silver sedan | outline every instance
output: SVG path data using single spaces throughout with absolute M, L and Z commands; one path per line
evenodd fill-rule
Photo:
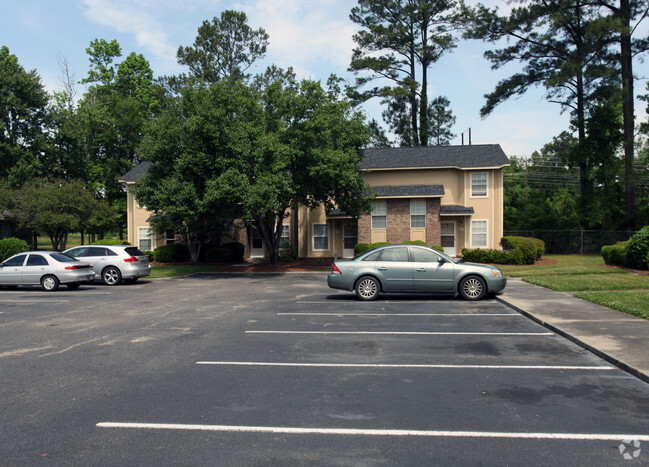
M 72 289 L 77 289 L 82 283 L 94 280 L 95 274 L 90 263 L 79 261 L 65 254 L 54 251 L 32 251 L 15 255 L 0 263 L 0 286 L 5 286 L 13 288 L 23 285 L 39 285 L 46 291 L 56 291 L 61 283 Z
M 427 247 L 414 245 L 391 245 L 377 248 L 348 261 L 335 261 L 332 267 L 332 271 L 328 276 L 328 284 L 330 288 L 355 291 L 360 300 L 375 300 L 380 293 L 399 292 L 434 293 L 455 295 L 459 293 L 466 300 L 478 300 L 489 294 L 501 292 L 506 287 L 506 280 L 498 267 L 488 265 L 458 262 L 440 252 Z

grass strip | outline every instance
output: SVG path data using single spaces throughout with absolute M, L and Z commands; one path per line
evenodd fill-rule
M 639 276 L 628 273 L 621 274 L 617 273 L 615 274 L 608 274 L 554 275 L 540 275 L 523 277 L 524 281 L 560 292 L 573 291 L 599 291 L 622 290 L 649 289 L 649 276 Z
M 602 305 L 644 319 L 649 319 L 649 291 L 629 291 L 607 292 L 601 292 L 579 293 L 575 295 L 578 298 Z
M 166 265 L 164 266 L 152 266 L 151 271 L 150 278 L 164 278 L 184 276 L 200 272 L 214 272 L 223 269 L 219 266 L 199 265 Z

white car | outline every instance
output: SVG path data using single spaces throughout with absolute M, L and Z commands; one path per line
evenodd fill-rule
M 72 289 L 78 288 L 82 283 L 92 281 L 95 276 L 91 263 L 83 262 L 62 253 L 54 251 L 32 251 L 14 255 L 0 264 L 0 285 L 14 288 L 23 285 L 31 286 L 40 284 L 45 291 L 56 291 L 61 283 Z
M 79 246 L 68 249 L 64 253 L 75 258 L 91 263 L 96 274 L 105 284 L 110 286 L 117 285 L 123 280 L 130 283 L 137 281 L 138 278 L 150 275 L 151 269 L 148 256 L 141 251 L 137 247 L 126 245 L 86 245 L 84 246 Z

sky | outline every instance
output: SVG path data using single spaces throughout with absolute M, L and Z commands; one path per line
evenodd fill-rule
M 349 19 L 350 9 L 357 4 L 354 0 L 0 0 L 0 44 L 8 47 L 26 70 L 37 70 L 48 92 L 63 89 L 62 61 L 66 62 L 77 82 L 88 76 L 89 64 L 86 50 L 93 39 L 117 40 L 122 48 L 122 59 L 132 52 L 144 55 L 156 76 L 177 74 L 188 70 L 176 62 L 177 47 L 192 45 L 202 22 L 217 17 L 225 10 L 244 11 L 248 17 L 248 23 L 254 30 L 262 26 L 270 36 L 266 56 L 249 71 L 260 73 L 273 63 L 283 68 L 292 66 L 299 77 L 325 81 L 332 72 L 353 84 L 355 76 L 347 71 L 354 46 L 353 35 L 360 28 Z M 429 98 L 447 96 L 456 119 L 454 144 L 468 144 L 470 131 L 472 144 L 500 144 L 508 156 L 528 156 L 569 127 L 567 113 L 562 113 L 559 105 L 546 102 L 542 89 L 532 89 L 523 96 L 500 105 L 486 118 L 480 118 L 479 111 L 485 102 L 484 95 L 492 91 L 500 80 L 520 70 L 521 64 L 512 64 L 495 72 L 483 56 L 488 47 L 481 42 L 460 40 L 458 47 L 429 68 Z M 362 108 L 369 117 L 381 121 L 382 108 L 378 102 L 371 101 Z M 636 63 L 634 71 L 640 78 L 649 76 L 649 64 Z M 636 81 L 636 94 L 645 92 L 646 78 Z M 645 119 L 645 103 L 637 103 L 636 114 Z M 82 95 L 84 87 L 78 83 L 77 92 Z

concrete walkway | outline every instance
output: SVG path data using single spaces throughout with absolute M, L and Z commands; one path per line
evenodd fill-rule
M 502 294 L 496 298 L 546 327 L 566 337 L 625 370 L 644 380 L 649 382 L 649 321 L 573 297 L 570 293 L 554 291 L 524 282 L 517 278 L 508 278 L 507 286 Z

